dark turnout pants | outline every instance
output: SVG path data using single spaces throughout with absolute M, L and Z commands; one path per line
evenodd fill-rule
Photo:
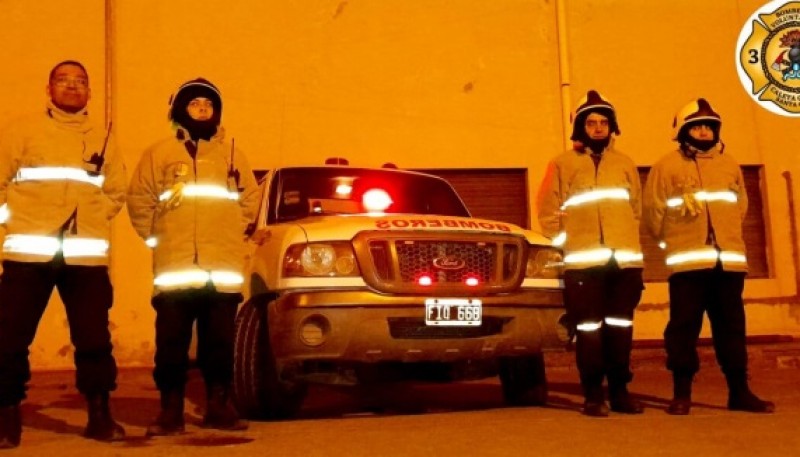
M 189 349 L 191 341 L 193 324 L 197 320 L 197 362 L 207 386 L 217 385 L 228 388 L 232 380 L 233 364 L 233 347 L 235 320 L 238 303 L 243 299 L 240 293 L 220 293 L 210 288 L 196 289 L 162 292 L 152 300 L 156 313 L 156 346 L 154 378 L 157 387 L 161 392 L 182 391 L 186 382 L 189 363 Z
M 693 376 L 699 369 L 699 360 L 696 348 L 697 341 L 702 327 L 704 312 L 708 314 L 717 361 L 725 374 L 745 373 L 747 369 L 745 314 L 742 293 L 746 274 L 742 272 L 727 272 L 718 266 L 716 268 L 676 273 L 669 277 L 670 319 L 664 334 L 667 357 L 667 368 L 680 376 Z
M 84 394 L 107 392 L 116 389 L 117 366 L 112 355 L 112 347 L 109 329 L 108 313 L 112 303 L 113 295 L 107 267 L 66 265 L 60 255 L 51 261 L 35 263 L 4 261 L 2 279 L 0 283 L 0 406 L 15 405 L 25 398 L 26 384 L 30 380 L 29 349 L 54 287 L 57 288 L 65 307 L 70 330 L 71 341 L 75 348 L 74 358 L 77 389 Z
M 567 270 L 564 275 L 565 289 L 565 305 L 571 321 L 577 325 L 576 340 L 576 357 L 582 385 L 586 387 L 595 387 L 602 384 L 603 378 L 607 376 L 610 385 L 623 386 L 633 378 L 629 367 L 632 342 L 632 323 L 634 310 L 638 304 L 643 290 L 642 268 L 630 268 L 620 269 L 613 261 L 607 265 L 575 270 Z

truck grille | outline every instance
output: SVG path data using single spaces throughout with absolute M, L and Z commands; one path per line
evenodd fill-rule
M 476 277 L 482 282 L 491 281 L 495 268 L 497 244 L 454 242 L 428 241 L 413 241 L 405 240 L 395 242 L 400 276 L 403 282 L 412 282 L 421 275 L 433 273 L 433 281 L 438 282 L 460 282 L 470 275 Z M 449 262 L 453 265 L 444 269 L 432 267 L 432 259 L 445 258 L 444 262 Z
M 525 262 L 527 258 L 527 243 L 519 237 L 510 235 L 455 233 L 442 237 L 441 233 L 434 239 L 428 234 L 403 233 L 382 231 L 362 233 L 353 240 L 357 256 L 366 282 L 379 291 L 395 293 L 408 293 L 432 295 L 459 294 L 477 295 L 483 293 L 495 293 L 510 290 L 518 286 L 523 279 Z M 418 281 L 424 275 L 432 282 L 427 286 L 418 285 Z M 465 283 L 471 278 L 478 283 L 471 285 Z

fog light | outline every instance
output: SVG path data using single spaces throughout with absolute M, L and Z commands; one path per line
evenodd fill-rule
M 322 316 L 318 315 L 314 315 L 307 318 L 301 323 L 299 333 L 300 340 L 305 344 L 309 346 L 319 346 L 325 342 L 329 333 L 330 327 L 328 320 Z

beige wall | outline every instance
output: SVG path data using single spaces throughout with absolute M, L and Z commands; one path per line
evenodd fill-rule
M 673 111 L 693 97 L 707 96 L 724 118 L 723 136 L 729 151 L 743 163 L 765 165 L 772 279 L 747 281 L 750 334 L 800 334 L 797 309 L 788 297 L 796 294 L 788 219 L 788 199 L 782 174 L 785 170 L 798 177 L 798 166 L 787 145 L 799 143 L 798 122 L 771 114 L 751 102 L 737 80 L 733 56 L 740 27 L 763 0 L 679 0 L 644 2 L 636 0 L 389 0 L 219 1 L 97 0 L 76 2 L 0 0 L 4 12 L 0 19 L 1 56 L 6 64 L 0 83 L 8 89 L 0 105 L 0 122 L 43 105 L 47 72 L 54 63 L 67 57 L 83 61 L 90 70 L 93 87 L 92 111 L 100 121 L 109 101 L 118 143 L 131 170 L 145 146 L 170 133 L 166 118 L 168 97 L 182 81 L 203 75 L 221 88 L 224 102 L 223 122 L 256 167 L 320 163 L 328 156 L 347 156 L 353 164 L 378 165 L 388 160 L 409 168 L 528 167 L 532 202 L 546 162 L 564 146 L 561 82 L 569 108 L 588 89 L 597 88 L 617 104 L 623 134 L 616 144 L 646 166 L 669 149 Z M 146 365 L 152 363 L 154 314 L 149 305 L 150 287 L 149 254 L 122 214 L 115 223 L 112 266 L 116 303 L 112 311 L 115 350 L 121 365 Z M 71 353 L 63 310 L 54 299 L 31 351 L 34 368 L 71 366 Z M 636 325 L 636 338 L 659 338 L 667 318 L 665 284 L 648 285 Z M 564 45 L 559 48 L 558 5 L 564 5 Z M 566 50 L 567 65 L 559 66 L 559 49 Z M 104 93 L 107 67 L 110 97 Z

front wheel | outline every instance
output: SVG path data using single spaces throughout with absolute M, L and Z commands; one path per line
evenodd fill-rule
M 239 411 L 250 419 L 284 419 L 294 416 L 300 408 L 307 392 L 307 385 L 280 379 L 274 356 L 269 340 L 267 318 L 268 296 L 259 296 L 248 300 L 237 313 L 235 332 L 234 349 L 233 397 Z
M 502 358 L 499 362 L 499 375 L 505 400 L 508 404 L 517 406 L 530 405 L 540 406 L 546 404 L 548 391 L 545 371 L 544 356 L 540 354 L 535 356 L 515 357 Z

